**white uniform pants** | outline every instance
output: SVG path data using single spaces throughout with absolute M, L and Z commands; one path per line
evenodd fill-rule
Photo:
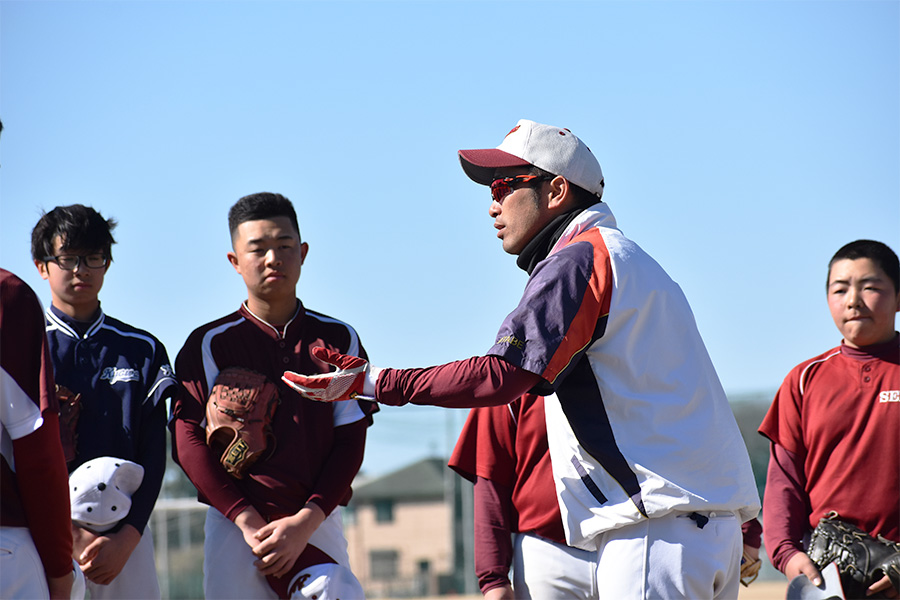
M 598 553 L 567 546 L 530 534 L 517 534 L 514 541 L 513 580 L 514 595 L 517 600 L 594 600 L 598 599 L 596 579 Z
M 0 532 L 0 598 L 12 600 L 21 599 L 42 599 L 49 598 L 49 590 L 43 565 L 28 529 L 23 527 L 1 527 Z M 73 559 L 73 575 L 75 579 L 70 598 L 74 600 L 83 600 L 85 595 L 85 579 Z
M 92 600 L 160 600 L 161 594 L 156 569 L 153 540 L 149 527 L 146 527 L 138 544 L 135 548 L 119 575 L 108 585 L 99 585 L 86 580 L 87 596 Z
M 247 544 L 240 529 L 231 521 L 214 508 L 208 508 L 205 526 L 204 559 L 204 597 L 209 600 L 229 599 L 238 600 L 277 600 L 278 596 L 254 565 L 256 558 Z M 361 598 L 362 590 L 350 571 L 346 540 L 343 536 L 343 529 L 339 510 L 334 510 L 312 535 L 309 543 L 326 553 L 343 568 L 339 575 L 322 576 L 324 572 L 332 573 L 327 569 L 310 569 L 312 576 L 303 580 L 303 585 L 318 592 L 311 597 L 329 598 L 327 587 L 334 579 L 334 584 L 342 587 L 346 584 L 353 594 L 342 594 L 335 597 Z
M 50 598 L 44 569 L 28 529 L 23 527 L 1 527 L 0 532 L 0 598 L 8 599 L 27 598 Z
M 702 529 L 685 513 L 673 513 L 607 532 L 600 536 L 600 555 L 597 577 L 600 599 L 662 599 L 736 599 L 738 595 L 742 541 L 741 526 L 736 516 L 730 512 L 701 512 L 701 516 L 709 519 Z
M 535 536 L 525 535 L 516 536 L 513 585 L 516 598 L 553 599 L 646 600 L 666 599 L 705 600 L 736 599 L 738 595 L 742 538 L 740 524 L 733 513 L 701 512 L 702 516 L 709 519 L 702 529 L 685 513 L 674 513 L 606 532 L 599 537 L 599 550 L 591 552 L 560 545 Z

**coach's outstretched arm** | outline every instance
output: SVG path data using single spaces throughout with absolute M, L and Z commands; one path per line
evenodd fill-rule
M 325 348 L 313 348 L 313 356 L 336 367 L 336 371 L 315 375 L 303 375 L 288 371 L 282 376 L 282 380 L 303 396 L 313 400 L 329 402 L 360 398 L 398 407 L 407 403 L 454 408 L 467 408 L 505 405 L 527 392 L 543 380 L 540 376 L 518 367 L 496 356 L 475 357 L 428 368 L 396 369 L 374 367 L 361 358 L 337 353 Z

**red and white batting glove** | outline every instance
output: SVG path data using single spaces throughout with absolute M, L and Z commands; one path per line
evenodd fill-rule
M 284 372 L 282 380 L 293 389 L 306 398 L 317 401 L 330 402 L 349 400 L 363 395 L 364 386 L 370 369 L 369 363 L 364 359 L 335 352 L 323 347 L 316 347 L 311 350 L 312 356 L 324 362 L 336 366 L 336 371 L 322 374 L 310 375 L 304 375 L 289 371 Z M 373 396 L 365 399 L 374 400 Z

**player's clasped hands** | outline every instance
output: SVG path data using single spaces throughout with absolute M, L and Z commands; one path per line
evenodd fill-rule
M 309 538 L 315 529 L 306 531 L 296 515 L 273 521 L 258 530 L 255 537 L 259 542 L 253 549 L 253 553 L 259 559 L 254 563 L 263 575 L 271 575 L 279 577 L 289 572 L 294 563 L 306 547 Z
M 296 514 L 271 521 L 267 523 L 252 506 L 239 514 L 235 522 L 244 534 L 244 540 L 251 548 L 257 559 L 254 564 L 263 575 L 282 576 L 288 573 L 307 545 L 310 537 L 327 516 L 317 505 L 309 503 Z
M 327 373 L 312 375 L 304 375 L 287 370 L 283 375 L 282 380 L 301 395 L 312 400 L 327 402 L 341 401 L 355 398 L 362 394 L 365 381 L 369 368 L 369 363 L 361 358 L 342 354 L 323 347 L 317 347 L 310 350 L 313 357 L 336 367 L 335 371 Z
M 305 550 L 309 540 L 325 519 L 326 515 L 317 505 L 309 503 L 296 514 L 274 520 L 260 528 L 253 537 L 260 542 L 253 549 L 253 554 L 259 559 L 255 563 L 261 574 L 281 577 L 289 573 L 300 555 Z
M 82 568 L 85 577 L 92 582 L 102 585 L 109 585 L 119 574 L 125 566 L 127 560 L 140 540 L 140 535 L 131 525 L 125 525 L 118 533 L 96 534 L 84 529 L 73 526 L 75 558 Z

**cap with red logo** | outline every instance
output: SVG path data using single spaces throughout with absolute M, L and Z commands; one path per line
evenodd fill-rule
M 601 167 L 589 148 L 569 130 L 522 119 L 506 136 L 500 145 L 492 149 L 459 150 L 459 156 L 462 167 L 468 177 L 479 184 L 490 185 L 496 169 L 532 165 L 559 176 L 600 197 L 603 192 L 604 182 Z

